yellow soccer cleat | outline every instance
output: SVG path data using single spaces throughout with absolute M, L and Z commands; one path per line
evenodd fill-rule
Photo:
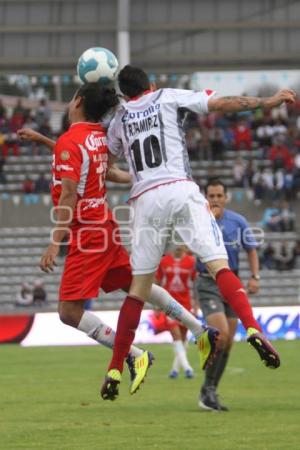
M 135 358 L 134 363 L 134 372 L 132 377 L 132 381 L 130 387 L 130 393 L 131 395 L 135 393 L 139 388 L 141 384 L 144 380 L 147 374 L 147 372 L 153 361 L 153 356 L 150 352 L 146 351 L 140 356 Z
M 115 369 L 111 369 L 107 374 L 101 389 L 101 397 L 105 400 L 110 400 L 112 401 L 116 399 L 119 394 L 119 385 L 121 381 L 121 374 L 119 370 Z
M 218 330 L 212 327 L 205 327 L 204 330 L 197 340 L 197 344 L 199 349 L 200 355 L 200 366 L 203 370 L 210 365 L 215 357 L 218 350 L 216 344 L 219 334 Z

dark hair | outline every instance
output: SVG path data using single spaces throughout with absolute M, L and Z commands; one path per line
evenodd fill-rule
M 85 118 L 89 121 L 96 122 L 100 121 L 109 111 L 112 108 L 119 104 L 119 99 L 116 93 L 115 89 L 110 88 L 101 86 L 97 83 L 86 83 L 81 86 L 76 92 L 75 97 L 81 97 L 83 101 L 82 105 Z
M 224 190 L 224 193 L 228 192 L 227 191 L 227 186 L 218 178 L 210 178 L 207 183 L 204 189 L 205 194 L 207 194 L 209 186 L 222 186 Z
M 141 94 L 146 90 L 150 89 L 150 82 L 146 73 L 142 69 L 134 67 L 130 65 L 126 65 L 119 73 L 118 78 L 119 87 L 122 93 L 130 98 L 137 96 Z

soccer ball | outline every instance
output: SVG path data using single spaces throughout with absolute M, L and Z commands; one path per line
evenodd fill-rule
M 106 85 L 110 83 L 115 80 L 118 67 L 118 61 L 116 57 L 112 52 L 107 49 L 98 47 L 86 49 L 80 57 L 77 64 L 77 73 L 80 79 L 83 83 L 92 82 L 98 82 L 103 85 Z

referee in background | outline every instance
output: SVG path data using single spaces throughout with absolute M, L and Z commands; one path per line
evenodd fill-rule
M 196 283 L 197 298 L 204 317 L 208 325 L 215 327 L 220 331 L 220 351 L 214 360 L 212 365 L 206 368 L 204 382 L 201 388 L 199 399 L 199 407 L 204 410 L 209 411 L 226 411 L 229 409 L 220 403 L 216 391 L 227 364 L 230 351 L 233 341 L 237 326 L 237 317 L 234 312 L 227 303 L 223 299 L 216 283 L 206 270 L 204 265 L 197 259 L 197 269 L 199 273 Z M 221 180 L 214 178 L 208 182 L 205 188 L 205 194 L 211 210 L 215 217 L 223 235 L 224 241 L 228 255 L 230 269 L 238 275 L 239 265 L 239 255 L 241 248 L 246 249 L 251 276 L 247 284 L 248 293 L 253 294 L 257 293 L 259 289 L 259 261 L 256 248 L 257 244 L 252 234 L 246 219 L 241 215 L 233 211 L 224 208 L 227 200 L 227 188 Z

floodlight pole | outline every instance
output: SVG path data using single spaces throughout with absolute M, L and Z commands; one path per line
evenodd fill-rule
M 118 0 L 117 15 L 117 48 L 119 64 L 119 68 L 121 68 L 125 65 L 130 63 L 130 35 L 129 31 L 130 25 L 130 0 Z

